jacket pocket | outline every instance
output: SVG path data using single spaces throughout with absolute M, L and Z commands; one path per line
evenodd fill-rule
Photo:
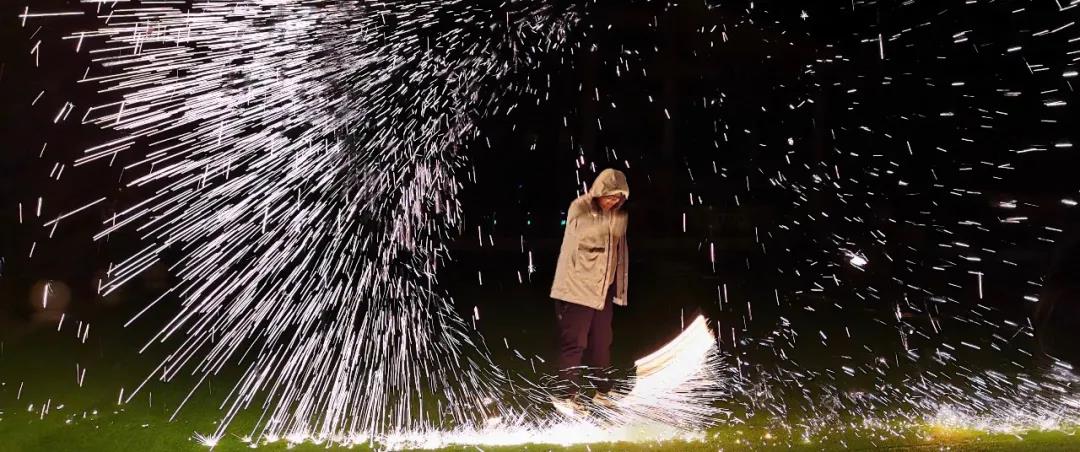
M 606 250 L 605 246 L 594 246 L 582 243 L 578 243 L 575 255 L 575 269 L 587 271 L 597 268 L 597 264 L 601 262 Z
M 574 263 L 575 277 L 581 281 L 599 284 L 604 277 L 606 251 L 606 247 L 601 245 L 600 246 L 584 243 L 579 243 L 576 248 Z

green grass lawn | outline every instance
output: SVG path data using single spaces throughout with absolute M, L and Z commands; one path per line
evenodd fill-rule
M 235 378 L 230 370 L 200 386 L 173 421 L 169 419 L 192 387 L 192 381 L 182 379 L 168 384 L 152 381 L 129 404 L 117 405 L 120 387 L 130 391 L 160 362 L 159 351 L 140 356 L 136 352 L 153 327 L 161 323 L 147 322 L 146 331 L 121 328 L 114 320 L 101 319 L 95 323 L 93 332 L 85 344 L 75 339 L 70 326 L 58 334 L 53 327 L 41 327 L 20 335 L 2 338 L 0 353 L 0 452 L 15 451 L 203 451 L 208 449 L 194 440 L 195 433 L 208 434 L 214 432 L 222 415 L 217 406 Z M 568 447 L 539 444 L 499 447 L 452 446 L 443 450 L 515 451 L 519 450 L 618 451 L 817 450 L 945 450 L 972 451 L 1025 450 L 1080 451 L 1080 439 L 1071 432 L 1032 432 L 1010 435 L 917 426 L 884 433 L 866 430 L 823 434 L 804 440 L 799 432 L 776 431 L 761 415 L 747 424 L 717 426 L 706 432 L 706 440 L 696 442 L 601 443 Z M 241 439 L 256 423 L 258 409 L 252 409 L 239 415 L 214 450 L 228 451 L 251 450 Z M 290 444 L 280 441 L 259 446 L 259 450 L 347 450 L 343 447 L 328 448 L 325 444 Z M 76 381 L 76 364 L 87 370 L 81 387 Z M 44 403 L 50 406 L 48 414 L 41 413 Z M 355 446 L 350 450 L 370 450 L 365 446 Z
M 75 383 L 75 369 L 62 369 L 69 360 L 54 348 L 63 344 L 39 343 L 35 353 L 7 351 L 4 356 L 5 369 L 10 375 L 13 363 L 35 377 L 15 382 L 5 376 L 0 393 L 0 451 L 46 451 L 69 450 L 92 451 L 203 451 L 208 449 L 194 440 L 195 433 L 212 433 L 221 414 L 217 407 L 223 384 L 201 386 L 174 421 L 168 419 L 191 387 L 185 381 L 168 384 L 152 383 L 129 404 L 117 405 L 118 393 L 112 393 L 117 381 L 139 381 L 135 377 L 145 375 L 141 361 L 90 366 L 82 388 Z M 1032 432 L 1016 435 L 999 435 L 930 427 L 911 428 L 892 434 L 864 431 L 817 436 L 807 441 L 786 432 L 769 431 L 764 421 L 759 423 L 718 426 L 708 431 L 704 442 L 601 443 L 568 447 L 539 444 L 498 447 L 455 446 L 444 449 L 455 451 L 484 450 L 488 451 L 547 450 L 585 451 L 617 450 L 622 451 L 812 450 L 946 450 L 969 451 L 1030 450 L 1080 451 L 1080 439 L 1071 432 Z M 240 415 L 214 450 L 229 451 L 252 450 L 240 438 L 254 423 L 256 414 L 253 410 Z M 279 441 L 257 448 L 270 451 L 371 450 L 365 446 L 328 448 L 325 444 L 290 444 Z M 51 405 L 48 414 L 41 415 L 41 405 L 47 401 Z M 19 383 L 24 385 L 22 395 L 16 392 Z
M 39 420 L 39 414 L 20 410 L 12 413 L 6 409 L 0 422 L 0 451 L 44 451 L 69 450 L 100 451 L 129 450 L 145 452 L 155 451 L 208 450 L 193 440 L 194 431 L 210 431 L 218 413 L 209 407 L 195 405 L 176 421 L 168 422 L 168 414 L 155 410 L 129 407 L 123 410 L 100 411 L 83 418 L 81 410 L 73 411 L 66 408 L 54 411 Z M 967 431 L 952 431 L 929 428 L 906 437 L 875 438 L 871 435 L 856 434 L 838 435 L 806 442 L 781 436 L 768 437 L 761 427 L 717 427 L 709 432 L 709 439 L 701 442 L 625 443 L 604 443 L 566 447 L 538 444 L 531 445 L 479 448 L 486 451 L 548 450 L 586 451 L 591 450 L 668 451 L 763 450 L 957 450 L 961 451 L 1048 450 L 1070 451 L 1080 449 L 1080 440 L 1070 432 L 1032 432 L 1019 435 L 992 435 Z M 350 448 L 311 444 L 290 445 L 283 441 L 262 445 L 257 449 L 270 451 L 285 450 L 308 451 L 323 450 L 370 450 L 360 446 Z M 238 437 L 230 435 L 222 439 L 215 450 L 228 451 L 251 450 Z M 444 450 L 478 450 L 472 446 L 456 446 Z
M 194 439 L 196 433 L 212 434 L 222 413 L 217 406 L 232 377 L 225 374 L 200 387 L 173 421 L 168 420 L 192 386 L 186 379 L 167 384 L 152 381 L 129 404 L 117 405 L 118 387 L 138 384 L 157 363 L 155 356 L 137 356 L 131 351 L 140 344 L 122 342 L 104 333 L 82 345 L 66 335 L 35 333 L 16 341 L 6 341 L 0 363 L 0 451 L 44 451 L 67 450 L 96 451 L 133 450 L 143 452 L 161 451 L 208 450 Z M 886 434 L 870 431 L 849 431 L 813 437 L 807 442 L 800 435 L 769 430 L 767 419 L 759 419 L 749 424 L 720 425 L 707 432 L 704 442 L 603 443 L 565 447 L 542 444 L 479 448 L 486 451 L 543 450 L 595 451 L 600 450 L 714 451 L 719 450 L 948 450 L 971 451 L 1018 450 L 1080 450 L 1080 439 L 1071 432 L 1027 432 L 1016 436 L 926 427 L 909 428 Z M 240 438 L 255 424 L 258 410 L 250 410 L 239 415 L 215 450 L 251 450 Z M 262 450 L 328 450 L 326 444 L 290 444 L 280 441 L 258 446 Z M 88 369 L 81 388 L 77 383 L 74 362 Z M 472 446 L 456 446 L 444 450 L 479 450 Z M 49 413 L 42 415 L 42 406 L 48 403 Z M 369 450 L 367 446 L 355 446 L 350 450 Z M 329 449 L 346 450 L 344 446 Z

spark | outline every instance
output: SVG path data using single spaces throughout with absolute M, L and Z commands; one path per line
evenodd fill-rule
M 216 447 L 220 439 L 220 437 L 212 435 L 203 435 L 195 432 L 194 436 L 194 440 L 201 445 L 207 447 L 212 448 Z

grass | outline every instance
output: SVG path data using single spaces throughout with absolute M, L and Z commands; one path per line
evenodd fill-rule
M 207 447 L 197 444 L 192 438 L 194 430 L 210 430 L 218 413 L 206 406 L 194 406 L 176 421 L 167 423 L 167 416 L 157 410 L 129 408 L 90 415 L 84 419 L 77 412 L 60 410 L 46 415 L 42 421 L 36 413 L 6 411 L 0 424 L 3 451 L 41 451 L 70 450 L 75 443 L 81 451 L 133 450 L 142 452 L 165 451 L 205 451 Z M 929 450 L 986 451 L 1022 450 L 1070 451 L 1080 449 L 1080 439 L 1064 432 L 1032 432 L 1020 435 L 993 435 L 980 432 L 926 429 L 930 435 L 880 439 L 862 435 L 844 435 L 828 437 L 808 443 L 781 437 L 769 438 L 763 430 L 753 427 L 721 427 L 710 432 L 710 439 L 701 442 L 617 443 L 582 445 L 567 447 L 539 444 L 504 447 L 482 447 L 487 451 L 545 451 L 549 450 L 582 451 L 614 450 L 625 451 L 806 450 Z M 257 448 L 266 451 L 305 451 L 328 450 L 325 445 L 305 444 L 291 446 L 282 441 Z M 252 450 L 235 436 L 226 436 L 215 450 L 226 451 Z M 478 450 L 470 445 L 442 449 L 449 451 Z M 329 450 L 371 450 L 367 447 L 335 448 Z
M 222 414 L 217 405 L 235 375 L 220 375 L 201 385 L 174 420 L 169 419 L 192 387 L 193 381 L 182 380 L 167 384 L 151 382 L 130 403 L 118 406 L 119 388 L 132 389 L 159 363 L 159 356 L 138 356 L 139 340 L 151 337 L 153 328 L 163 323 L 155 320 L 143 322 L 147 330 L 123 329 L 116 323 L 128 315 L 112 315 L 95 320 L 91 338 L 84 344 L 73 338 L 75 326 L 68 324 L 60 334 L 46 323 L 21 335 L 6 334 L 0 348 L 0 452 L 73 450 L 88 451 L 206 451 L 194 438 L 196 433 L 213 433 Z M 707 432 L 707 439 L 701 442 L 613 443 L 565 447 L 541 444 L 481 448 L 487 451 L 600 451 L 604 450 L 637 451 L 844 450 L 932 450 L 987 451 L 1024 450 L 1068 451 L 1080 450 L 1080 439 L 1071 432 L 1029 432 L 1016 435 L 989 434 L 982 432 L 944 429 L 927 426 L 905 429 L 899 434 L 880 434 L 870 431 L 848 431 L 815 437 L 808 443 L 799 437 L 769 430 L 764 419 L 757 423 L 719 426 Z M 221 451 L 252 450 L 239 438 L 256 423 L 257 409 L 241 413 L 215 449 Z M 367 446 L 348 448 L 311 444 L 290 445 L 281 441 L 257 448 L 264 451 L 371 450 Z M 501 335 L 535 336 L 535 331 L 486 332 L 495 342 Z M 75 382 L 76 365 L 88 369 L 82 387 Z M 476 447 L 461 446 L 442 449 L 449 451 L 473 451 Z M 48 414 L 42 415 L 41 408 L 46 402 L 51 406 Z M 1 321 L 0 332 L 11 333 Z
M 117 394 L 112 390 L 119 381 L 139 381 L 145 372 L 142 361 L 106 364 L 108 353 L 93 360 L 93 353 L 78 358 L 93 363 L 81 388 L 75 383 L 74 368 L 64 369 L 72 356 L 62 354 L 64 343 L 36 338 L 35 347 L 19 347 L 15 353 L 10 346 L 3 356 L 3 385 L 0 389 L 0 450 L 13 452 L 71 450 L 75 444 L 80 451 L 204 451 L 208 449 L 194 440 L 194 433 L 212 433 L 221 414 L 217 409 L 221 388 L 212 384 L 200 387 L 174 421 L 169 421 L 178 401 L 187 395 L 190 385 L 183 382 L 167 385 L 151 384 L 128 405 L 116 405 Z M 850 432 L 813 438 L 811 443 L 779 432 L 768 431 L 763 423 L 717 427 L 707 432 L 707 439 L 701 442 L 609 443 L 565 447 L 541 444 L 500 447 L 482 447 L 486 451 L 668 451 L 815 450 L 935 450 L 980 451 L 1031 450 L 1062 451 L 1080 450 L 1080 439 L 1068 432 L 1032 432 L 1016 435 L 1006 435 L 928 427 L 912 429 L 901 434 L 880 436 L 871 432 Z M 248 412 L 238 417 L 230 430 L 215 449 L 221 451 L 252 450 L 237 436 L 255 422 L 254 413 Z M 262 451 L 372 450 L 365 446 L 349 448 L 312 444 L 291 445 L 280 441 L 258 447 Z M 9 379 L 15 367 L 21 368 L 29 378 L 17 382 Z M 470 445 L 441 449 L 448 451 L 471 451 L 479 449 Z M 49 413 L 41 416 L 41 404 L 47 401 L 52 405 Z M 23 394 L 17 394 L 18 383 L 24 383 Z

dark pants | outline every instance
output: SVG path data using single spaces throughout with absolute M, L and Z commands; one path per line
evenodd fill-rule
M 603 309 L 599 310 L 584 306 L 555 299 L 555 308 L 558 327 L 558 356 L 556 362 L 560 376 L 566 386 L 562 395 L 569 397 L 576 395 L 580 386 L 580 367 L 583 363 L 590 367 L 605 370 L 610 366 L 610 349 L 613 338 L 612 330 L 613 300 L 616 285 L 612 283 L 605 298 Z M 601 375 L 594 378 L 596 389 L 600 392 L 608 392 L 612 386 L 612 382 Z

